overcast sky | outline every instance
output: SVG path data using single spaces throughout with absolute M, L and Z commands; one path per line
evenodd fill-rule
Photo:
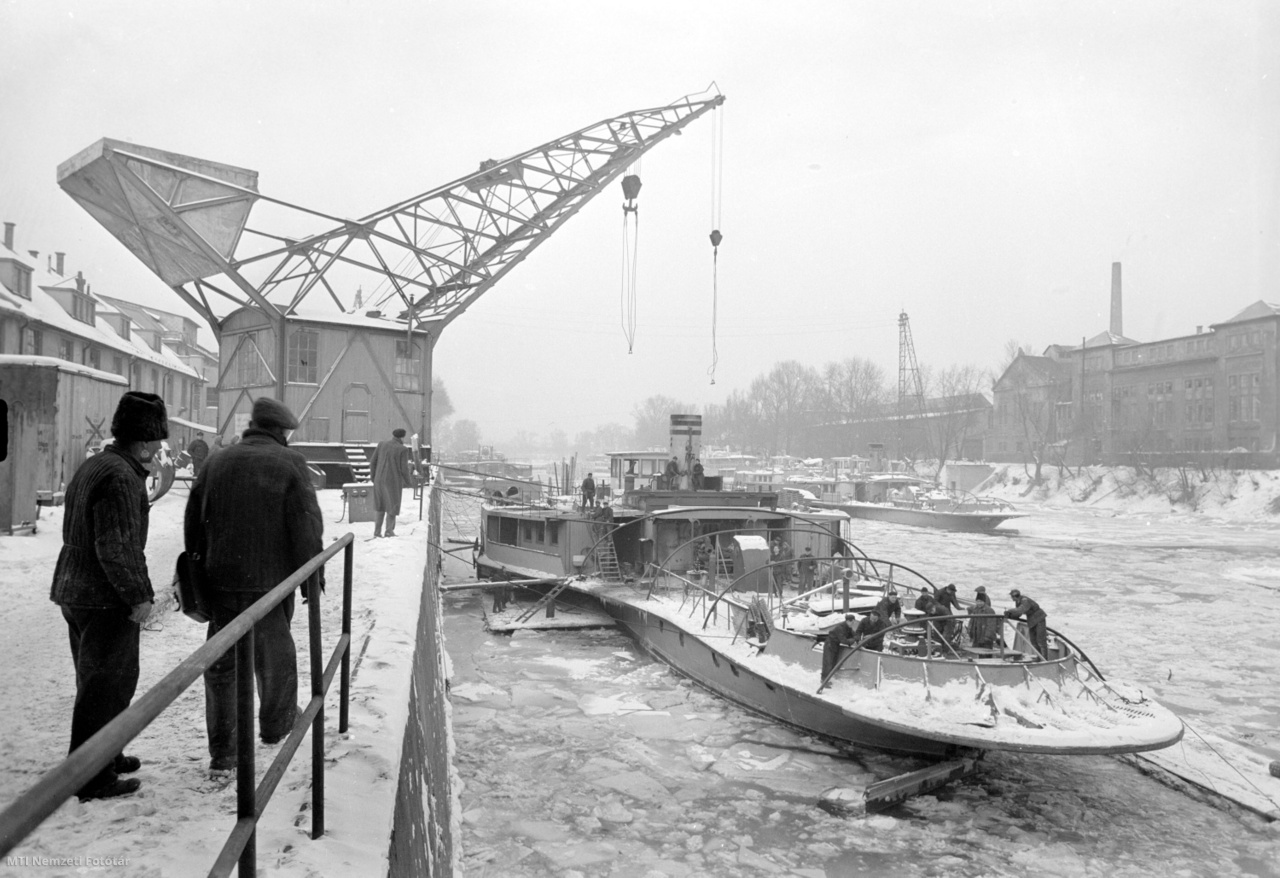
M 117 2 L 0 0 L 0 113 L 6 134 L 0 173 L 0 219 L 17 223 L 17 249 L 66 250 L 68 269 L 83 270 L 97 291 L 183 312 L 182 302 L 56 186 L 56 165 L 105 136 L 255 169 L 261 192 L 336 215 L 361 216 L 474 171 L 481 159 L 509 156 L 625 111 L 663 105 L 717 83 L 726 105 L 648 153 L 641 166 L 636 346 L 629 355 L 620 317 L 623 240 L 620 185 L 601 194 L 443 333 L 434 361 L 460 416 L 477 421 L 486 440 L 630 421 L 634 403 L 656 393 L 697 404 L 717 402 L 783 358 L 817 365 L 855 355 L 873 360 L 897 382 L 899 311 L 908 312 L 919 364 L 996 366 L 1011 338 L 1039 350 L 1108 329 L 1111 262 L 1124 263 L 1124 334 L 1141 341 L 1192 333 L 1261 299 L 1280 302 L 1280 4 L 1269 2 L 901 2 L 474 2 Z M 711 385 L 714 130 L 723 135 L 716 382 Z

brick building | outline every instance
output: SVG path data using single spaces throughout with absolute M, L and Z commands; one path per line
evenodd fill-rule
M 1280 350 L 1277 346 L 1280 305 L 1257 301 L 1228 318 L 1192 334 L 1141 343 L 1121 334 L 1119 263 L 1113 265 L 1112 328 L 1076 346 L 1051 345 L 1042 356 L 1018 355 L 994 385 L 995 408 L 986 450 L 989 461 L 1058 463 L 1147 463 L 1154 465 L 1205 463 L 1263 467 L 1276 466 L 1280 425 Z

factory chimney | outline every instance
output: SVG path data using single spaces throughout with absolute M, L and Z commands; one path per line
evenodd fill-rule
M 1112 262 L 1111 295 L 1110 333 L 1114 336 L 1123 336 L 1122 317 L 1122 301 L 1121 262 Z
M 11 222 L 5 222 L 3 225 L 4 230 L 3 235 L 3 242 L 5 247 L 11 250 L 13 250 L 15 223 Z

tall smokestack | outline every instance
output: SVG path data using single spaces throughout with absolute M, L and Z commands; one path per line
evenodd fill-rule
M 1113 336 L 1123 336 L 1122 317 L 1122 297 L 1121 262 L 1112 262 L 1110 331 Z
M 15 224 L 12 222 L 6 222 L 2 225 L 4 226 L 3 238 L 4 246 L 11 250 L 13 249 Z
M 55 271 L 58 276 L 64 276 L 64 268 L 65 252 L 55 252 Z

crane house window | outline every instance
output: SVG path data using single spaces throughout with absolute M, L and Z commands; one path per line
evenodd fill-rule
M 28 328 L 21 329 L 21 341 L 20 346 L 22 355 L 42 355 L 43 351 L 43 338 L 42 331 Z
M 395 390 L 421 391 L 420 364 L 420 350 L 418 345 L 410 343 L 406 340 L 396 340 L 395 367 Z
M 318 349 L 318 332 L 313 330 L 297 330 L 289 335 L 288 352 L 288 371 L 287 380 L 291 383 L 301 383 L 314 384 L 318 383 L 317 353 Z
M 236 386 L 246 387 L 267 384 L 271 382 L 267 368 L 257 342 L 258 332 L 247 333 L 239 348 L 236 358 Z

